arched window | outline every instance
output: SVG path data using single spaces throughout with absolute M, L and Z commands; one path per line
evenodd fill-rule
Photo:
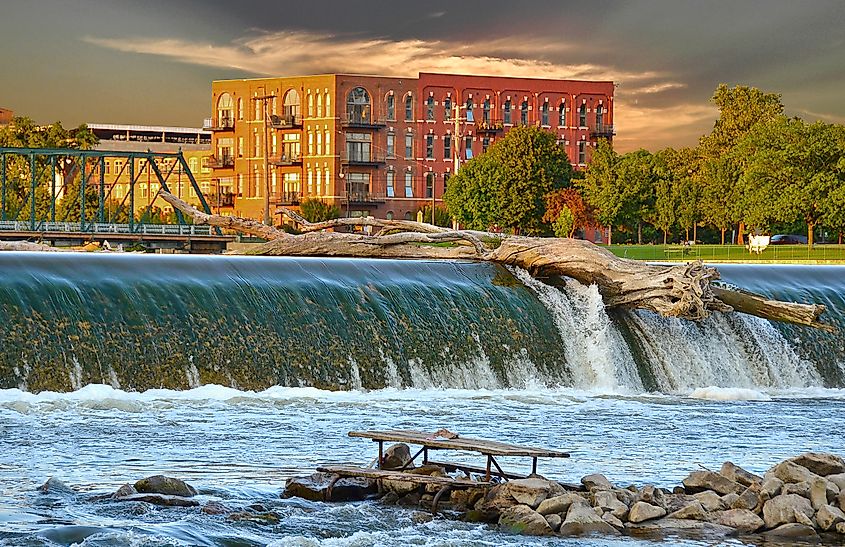
M 409 93 L 405 98 L 405 121 L 409 122 L 414 120 L 413 109 L 413 99 L 412 94 Z
M 408 221 L 411 220 L 412 220 L 412 216 L 411 212 L 407 211 L 404 215 L 404 220 Z
M 323 117 L 323 103 L 322 94 L 317 93 L 317 117 Z
M 504 124 L 512 124 L 512 104 L 510 99 L 507 99 L 503 105 L 504 117 Z
M 545 126 L 549 126 L 549 104 L 547 100 L 541 106 L 540 111 L 541 109 L 541 125 Z
M 313 95 L 309 92 L 307 98 L 307 106 L 308 110 L 307 114 L 309 118 L 314 116 L 314 102 Z
M 386 112 L 388 120 L 396 120 L 395 113 L 395 97 L 391 91 L 386 97 L 386 108 L 387 112 Z
M 367 91 L 361 87 L 356 87 L 350 91 L 347 97 L 347 117 L 350 122 L 355 123 L 370 123 L 370 97 Z
M 596 107 L 596 124 L 597 128 L 602 126 L 604 122 L 603 118 L 604 114 L 603 106 L 604 105 L 600 104 Z
M 579 109 L 579 127 L 587 127 L 587 108 L 586 104 L 582 103 Z
M 219 127 L 233 127 L 234 105 L 232 97 L 228 92 L 224 92 L 219 96 L 217 104 L 217 121 Z
M 331 100 L 330 95 L 327 91 L 325 94 L 325 115 L 328 117 L 332 117 L 331 104 Z
M 527 100 L 522 102 L 520 110 L 520 124 L 524 126 L 528 124 L 528 111 L 529 109 Z
M 239 97 L 237 101 L 237 105 L 238 119 L 243 121 L 244 117 L 244 113 L 243 98 Z
M 453 106 L 451 97 L 446 97 L 444 100 L 444 116 L 445 120 L 452 120 L 452 110 Z
M 429 96 L 426 102 L 426 120 L 430 121 L 434 121 L 435 119 L 434 111 L 435 101 L 433 96 Z
M 388 211 L 386 215 L 386 219 L 389 220 L 393 220 L 394 218 L 394 212 L 392 211 Z
M 486 98 L 483 103 L 483 120 L 486 124 L 490 122 L 490 117 L 491 103 L 489 98 Z
M 284 116 L 286 120 L 297 121 L 300 117 L 300 98 L 297 91 L 294 88 L 287 91 L 284 97 L 283 105 L 284 111 Z
M 473 107 L 474 105 L 471 97 L 466 100 L 466 122 L 473 122 L 474 120 Z
M 566 124 L 566 112 L 565 101 L 561 100 L 559 107 L 558 124 L 559 127 L 564 127 Z

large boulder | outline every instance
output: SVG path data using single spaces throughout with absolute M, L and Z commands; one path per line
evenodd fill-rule
M 809 517 L 813 517 L 814 511 L 809 500 L 796 494 L 783 494 L 775 497 L 765 503 L 763 507 L 763 516 L 766 528 L 771 529 L 775 528 L 783 524 L 796 523 L 795 513 L 800 512 Z
M 826 504 L 819 509 L 816 515 L 816 520 L 820 528 L 825 531 L 835 529 L 836 525 L 841 522 L 845 522 L 845 512 L 836 507 Z
M 532 509 L 524 505 L 518 505 L 505 509 L 501 514 L 498 521 L 500 528 L 509 532 L 518 534 L 534 536 L 543 536 L 552 535 L 554 532 L 544 517 Z
M 695 500 L 682 508 L 669 514 L 669 518 L 681 519 L 704 520 L 709 520 L 709 514 L 698 500 Z
M 736 465 L 729 461 L 725 461 L 721 467 L 719 474 L 746 487 L 750 486 L 755 483 L 760 483 L 763 481 L 762 477 L 754 474 Z
M 388 447 L 384 452 L 381 464 L 381 469 L 390 470 L 394 470 L 401 469 L 411 463 L 411 455 L 409 445 L 402 443 L 398 443 Z
M 628 523 L 625 527 L 626 531 L 634 535 L 661 536 L 670 536 L 675 537 L 689 535 L 701 536 L 710 539 L 737 535 L 737 530 L 730 527 L 708 522 L 685 519 L 667 518 L 652 520 L 641 523 Z
M 629 509 L 627 505 L 618 499 L 614 491 L 608 490 L 596 490 L 593 494 L 593 506 L 602 510 L 602 512 L 608 512 L 618 519 L 624 519 L 628 513 Z
M 805 524 L 789 523 L 788 524 L 784 524 L 774 529 L 763 532 L 764 536 L 778 538 L 778 539 L 789 538 L 798 538 L 806 540 L 808 539 L 814 541 L 818 539 L 818 535 L 814 528 Z
M 139 480 L 134 484 L 134 488 L 140 493 L 150 493 L 161 494 L 167 496 L 191 497 L 196 495 L 197 491 L 191 486 L 182 480 L 162 475 L 155 475 Z
M 766 501 L 781 493 L 784 483 L 785 482 L 775 477 L 770 477 L 763 482 L 760 488 L 760 496 L 763 501 Z
M 814 509 L 818 510 L 824 505 L 835 499 L 840 492 L 840 489 L 833 483 L 824 478 L 820 478 L 813 481 L 810 485 L 810 499 Z
M 601 474 L 591 474 L 581 478 L 581 483 L 588 491 L 593 489 L 608 490 L 612 490 L 613 486 L 605 476 Z
M 559 533 L 565 536 L 574 536 L 595 533 L 610 535 L 619 535 L 619 531 L 600 517 L 593 508 L 586 504 L 574 503 L 570 507 L 560 528 Z
M 603 520 L 615 528 L 620 531 L 624 529 L 624 524 L 620 518 L 618 518 L 611 513 L 607 512 L 602 515 L 602 520 Z
M 297 497 L 314 501 L 331 501 L 335 502 L 346 501 L 359 501 L 364 500 L 378 492 L 377 481 L 361 478 L 341 478 L 333 485 L 330 498 L 328 491 L 328 487 L 334 475 L 318 472 L 308 476 L 294 477 L 287 480 L 282 498 Z
M 692 495 L 694 496 L 692 497 L 700 502 L 706 511 L 710 512 L 723 509 L 723 503 L 721 497 L 714 492 L 709 490 Z
M 742 485 L 715 472 L 707 470 L 693 471 L 688 477 L 683 480 L 683 484 L 687 491 L 693 494 L 710 490 L 722 495 L 730 493 L 738 493 L 745 489 Z
M 788 460 L 807 469 L 816 474 L 821 476 L 825 476 L 833 474 L 845 473 L 845 460 L 837 455 L 826 453 L 820 453 L 808 452 Z
M 529 506 L 533 509 L 537 508 L 541 502 L 547 498 L 552 487 L 551 481 L 539 478 L 527 478 L 523 479 L 512 480 L 506 483 L 506 489 L 510 494 L 518 503 Z
M 754 484 L 749 487 L 731 503 L 725 506 L 735 509 L 747 509 L 755 512 L 761 504 L 760 488 L 760 484 Z
M 547 515 L 559 513 L 566 513 L 572 504 L 579 504 L 586 505 L 587 501 L 583 497 L 576 493 L 569 493 L 547 498 L 540 503 L 537 510 L 541 515 Z
M 802 482 L 789 483 L 785 484 L 782 490 L 782 494 L 796 494 L 809 499 L 810 495 L 810 482 L 806 481 L 800 481 Z
M 628 517 L 628 521 L 634 523 L 638 523 L 661 517 L 666 515 L 666 511 L 664 508 L 641 501 L 637 501 L 630 509 Z
M 493 487 L 482 498 L 477 501 L 473 511 L 468 514 L 468 519 L 474 521 L 493 522 L 497 522 L 502 512 L 507 509 L 518 505 L 518 503 L 509 492 L 506 487 L 507 483 L 503 483 Z
M 200 506 L 199 502 L 189 497 L 173 495 L 169 495 L 154 493 L 138 493 L 113 499 L 122 502 L 144 502 L 160 506 L 181 507 L 189 507 Z
M 544 517 L 551 529 L 555 532 L 559 529 L 563 519 L 562 519 L 561 515 L 557 513 L 546 515 Z
M 755 513 L 747 509 L 731 509 L 721 513 L 718 522 L 722 525 L 734 528 L 744 533 L 753 533 L 765 525 L 764 520 Z
M 62 496 L 69 495 L 75 495 L 76 491 L 61 480 L 53 477 L 50 477 L 45 483 L 38 487 L 38 491 L 42 493 L 55 494 Z
M 820 477 L 808 469 L 791 461 L 787 460 L 778 464 L 769 470 L 766 474 L 767 479 L 773 477 L 777 478 L 787 484 L 805 482 L 809 483 Z
M 845 473 L 838 473 L 840 474 L 827 475 L 825 478 L 829 481 L 835 484 L 841 491 L 845 492 Z
M 133 495 L 138 494 L 138 491 L 131 485 L 127 483 L 121 486 L 112 496 L 113 499 L 124 498 Z

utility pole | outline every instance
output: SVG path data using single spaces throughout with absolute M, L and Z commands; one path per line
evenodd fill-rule
M 270 188 L 269 167 L 268 144 L 268 120 L 269 116 L 267 108 L 267 103 L 277 97 L 272 94 L 254 97 L 252 100 L 256 102 L 260 101 L 262 103 L 263 123 L 263 141 L 264 177 L 264 224 L 270 226 L 273 224 L 270 214 Z

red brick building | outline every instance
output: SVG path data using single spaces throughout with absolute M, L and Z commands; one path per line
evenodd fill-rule
M 0 107 L 0 126 L 6 125 L 10 124 L 14 114 L 12 110 L 7 109 Z
M 295 206 L 307 196 L 338 204 L 350 216 L 371 215 L 383 218 L 413 218 L 422 206 L 440 204 L 445 185 L 460 164 L 483 152 L 514 125 L 537 125 L 555 133 L 566 148 L 573 166 L 580 169 L 589 161 L 590 150 L 600 138 L 613 139 L 613 82 L 536 79 L 420 73 L 418 79 L 340 74 L 284 78 L 214 81 L 212 88 L 213 118 L 206 124 L 213 133 L 211 166 L 220 186 L 230 188 L 236 194 L 234 213 L 261 219 L 265 195 L 274 204 Z

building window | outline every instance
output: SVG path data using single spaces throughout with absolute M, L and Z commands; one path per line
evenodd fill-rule
M 243 98 L 239 97 L 237 101 L 238 119 L 243 121 L 244 117 L 244 113 Z
M 387 96 L 386 100 L 387 108 L 387 119 L 393 121 L 391 120 L 395 120 L 395 97 L 391 91 Z
M 244 192 L 244 174 L 239 172 L 238 177 L 238 196 L 243 196 Z
M 487 152 L 488 149 L 490 144 L 490 138 L 488 137 L 483 137 L 482 140 L 482 153 Z
M 483 118 L 482 118 L 485 123 L 490 123 L 490 117 L 491 103 L 489 97 L 483 101 Z
M 322 155 L 323 153 L 322 142 L 322 132 L 318 131 L 316 133 L 316 151 L 317 155 Z
M 465 140 L 465 149 L 466 159 L 469 159 L 468 160 L 473 158 L 473 153 L 472 144 L 473 140 L 472 136 L 467 136 Z
M 370 123 L 370 97 L 367 91 L 361 87 L 357 87 L 350 91 L 347 97 L 347 118 L 349 122 L 356 123 Z
M 347 159 L 350 161 L 367 162 L 371 161 L 371 147 L 372 135 L 368 133 L 346 133 Z
M 298 92 L 294 89 L 290 89 L 285 95 L 283 101 L 284 116 L 286 121 L 294 122 L 300 118 L 301 111 L 300 108 L 300 98 Z
M 426 192 L 425 197 L 430 199 L 434 197 L 434 187 L 435 173 L 426 173 Z
M 277 192 L 277 173 L 274 169 L 271 173 L 271 194 L 276 194 Z M 287 175 L 284 176 L 287 177 Z
M 330 179 L 331 181 L 330 173 L 329 169 L 325 169 L 324 174 L 324 184 L 326 192 L 326 194 L 330 194 Z
M 263 119 L 262 112 L 262 101 L 258 100 L 257 95 L 253 98 L 254 108 L 254 121 L 260 121 Z
M 469 122 L 473 122 L 474 120 L 473 107 L 473 101 L 471 97 L 467 99 L 466 104 L 466 121 Z
M 529 109 L 527 100 L 522 102 L 520 112 L 520 124 L 524 126 L 528 124 L 528 113 Z
M 548 100 L 541 105 L 541 125 L 545 126 L 549 126 L 549 105 Z
M 426 159 L 434 159 L 433 149 L 434 147 L 434 135 L 428 134 L 430 135 L 426 135 Z
M 443 174 L 443 194 L 445 194 L 448 186 L 448 182 L 451 176 L 451 173 L 447 172 Z
M 405 159 L 413 159 L 413 135 L 409 133 L 405 135 Z
M 426 121 L 435 121 L 434 111 L 435 101 L 433 96 L 429 96 L 426 102 Z
M 277 151 L 277 134 L 274 132 L 272 136 L 271 143 L 271 150 L 270 154 L 274 156 L 276 155 Z
M 387 197 L 391 198 L 395 197 L 395 191 L 394 186 L 395 178 L 395 174 L 392 170 L 387 172 L 386 193 Z
M 353 172 L 348 174 L 348 182 L 352 195 L 357 196 L 360 198 L 366 198 L 370 191 L 370 173 L 357 173 Z
M 222 161 L 225 165 L 231 160 L 232 156 L 233 142 L 233 138 L 222 138 L 217 140 L 217 149 L 218 159 Z M 260 154 L 260 151 L 256 152 Z
M 308 107 L 308 117 L 314 117 L 314 100 L 312 95 L 309 91 L 307 99 Z
M 299 158 L 301 154 L 300 141 L 299 133 L 283 133 L 282 152 L 282 158 L 288 160 L 294 160 Z
M 413 110 L 413 96 L 409 93 L 405 99 L 405 121 L 414 121 Z
M 562 100 L 559 106 L 558 127 L 566 127 L 566 111 L 565 102 L 566 101 Z
M 604 113 L 603 106 L 604 105 L 600 104 L 596 107 L 596 124 L 597 128 L 600 128 L 603 124 L 603 117 Z
M 222 93 L 218 99 L 217 108 L 217 115 L 218 127 L 232 127 L 233 123 L 234 108 L 233 99 L 229 93 Z
M 450 160 L 452 157 L 452 138 L 450 134 L 446 134 L 443 139 L 443 154 L 444 160 Z
M 317 107 L 317 117 L 323 117 L 323 105 L 322 94 L 318 93 L 317 93 L 316 97 Z
M 452 119 L 452 110 L 453 106 L 451 97 L 446 97 L 444 101 L 444 119 L 448 121 Z
M 317 194 L 320 195 L 324 195 L 323 190 L 321 174 L 321 172 L 318 168 L 316 171 L 316 184 Z
M 325 151 L 325 155 L 329 155 L 333 154 L 333 152 L 330 145 L 330 132 L 326 130 L 325 135 L 324 143 Z
M 328 118 L 332 115 L 331 106 L 331 100 L 330 95 L 327 91 L 325 94 L 325 113 Z
M 245 137 L 242 136 L 238 137 L 237 146 L 237 156 L 240 158 L 244 157 L 243 156 L 244 142 L 244 138 Z
M 313 157 L 314 153 L 314 137 L 313 132 L 308 131 L 308 155 Z
M 413 198 L 413 174 L 410 172 L 405 172 L 405 198 Z
M 395 157 L 395 135 L 390 132 L 387 136 L 386 154 L 389 159 Z
M 587 108 L 586 104 L 582 104 L 579 109 L 579 127 L 587 127 Z
M 277 113 L 277 98 L 274 94 L 270 99 L 271 109 L 271 114 L 276 115 Z
M 394 218 L 394 212 L 392 211 L 388 211 L 386 214 L 386 219 L 389 220 L 393 220 Z
M 512 104 L 510 98 L 504 102 L 504 124 L 512 124 Z
M 586 141 L 578 141 L 578 165 L 586 165 Z
M 307 191 L 309 195 L 314 195 L 313 178 L 313 171 L 309 169 L 307 172 Z

